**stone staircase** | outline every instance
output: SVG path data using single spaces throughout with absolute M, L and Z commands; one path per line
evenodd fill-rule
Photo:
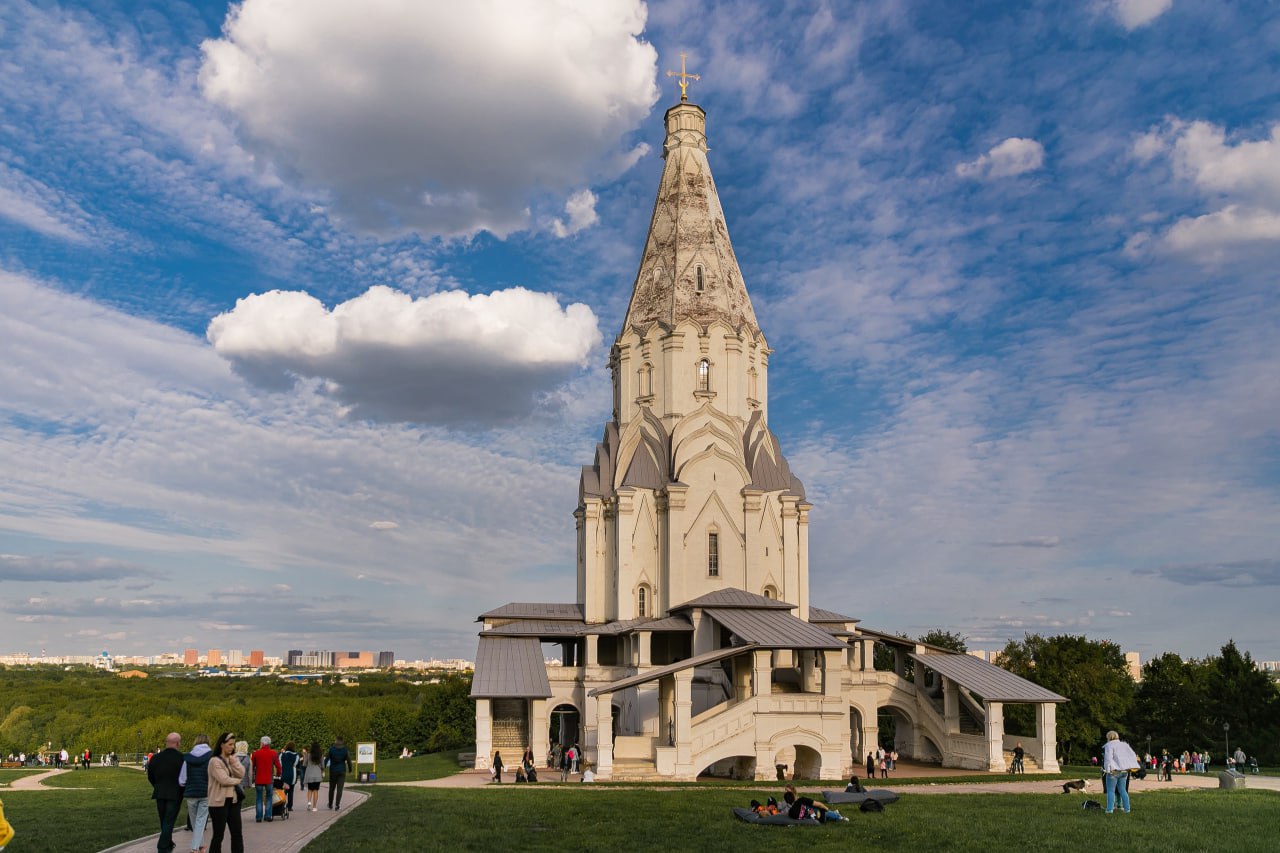
M 1042 769 L 1034 757 L 1029 752 L 1024 754 L 1023 765 L 1026 773 L 1039 773 Z M 1013 754 L 1012 750 L 1004 750 L 1003 755 L 1006 769 L 1012 767 L 1013 761 Z

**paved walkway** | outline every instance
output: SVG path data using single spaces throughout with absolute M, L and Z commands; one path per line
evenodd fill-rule
M 245 853 L 296 853 L 352 809 L 359 807 L 367 798 L 368 794 L 348 788 L 344 791 L 342 810 L 332 812 L 322 805 L 319 812 L 306 812 L 304 796 L 301 810 L 293 812 L 289 820 L 277 819 L 270 822 L 256 823 L 253 818 L 253 807 L 248 808 L 243 814 L 244 826 Z M 102 853 L 155 853 L 158 837 L 158 833 L 108 849 Z M 191 849 L 191 834 L 182 829 L 174 833 L 175 853 L 185 853 Z M 212 832 L 211 823 L 206 829 L 204 841 L 207 845 Z M 224 839 L 224 850 L 229 850 L 229 839 Z M 295 803 L 300 799 L 295 795 Z
M 24 776 L 14 780 L 4 789 L 8 791 L 57 790 L 67 790 L 67 788 L 48 788 L 43 785 L 44 780 L 72 771 L 64 769 L 53 769 L 42 772 Z

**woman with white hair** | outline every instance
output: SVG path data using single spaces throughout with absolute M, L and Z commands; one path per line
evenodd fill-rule
M 1124 813 L 1130 813 L 1130 800 L 1128 790 L 1129 771 L 1139 769 L 1139 763 L 1135 752 L 1127 743 L 1121 740 L 1118 733 L 1114 730 L 1107 732 L 1107 741 L 1103 750 L 1103 779 L 1106 796 L 1106 814 L 1114 812 L 1117 797 L 1119 798 L 1121 809 Z

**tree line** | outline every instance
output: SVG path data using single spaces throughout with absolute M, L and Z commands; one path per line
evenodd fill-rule
M 1150 749 L 1154 753 L 1208 750 L 1215 757 L 1214 766 L 1224 768 L 1226 744 L 1234 752 L 1237 745 L 1264 764 L 1280 764 L 1280 689 L 1268 674 L 1257 669 L 1248 652 L 1242 652 L 1229 640 L 1216 655 L 1188 660 L 1168 652 L 1145 663 L 1139 683 L 1132 678 L 1120 647 L 1113 642 L 1076 635 L 1043 636 L 1029 633 L 1022 641 L 1010 641 L 995 659 L 997 665 L 1070 699 L 1057 707 L 1057 733 L 1060 753 L 1068 763 L 1086 763 L 1100 752 L 1107 730 L 1118 730 L 1140 754 Z M 1034 736 L 1034 707 L 1010 704 L 1005 710 L 1006 732 Z M 963 636 L 935 629 L 919 640 L 961 652 L 967 651 Z
M 361 675 L 359 685 L 289 682 L 270 677 L 242 678 L 165 677 L 156 671 L 147 679 L 119 679 L 115 674 L 94 670 L 35 666 L 0 668 L 0 753 L 34 753 L 44 748 L 126 755 L 158 749 L 169 731 L 179 731 L 188 743 L 193 735 L 232 731 L 250 743 L 267 734 L 278 745 L 294 740 L 300 747 L 314 740 L 326 745 L 339 735 L 349 742 L 375 741 L 382 756 L 404 749 L 432 752 L 469 749 L 474 745 L 474 704 L 470 698 L 471 674 L 447 674 L 434 683 L 415 684 L 395 675 Z

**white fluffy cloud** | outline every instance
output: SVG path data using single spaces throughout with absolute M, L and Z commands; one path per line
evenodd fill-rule
M 577 468 L 595 437 L 562 420 L 523 421 L 517 430 L 471 433 L 351 420 L 306 384 L 290 395 L 261 394 L 241 381 L 203 339 L 0 270 L 0 339 L 7 346 L 0 362 L 0 557 L 1 610 L 0 647 L 73 651 L 80 646 L 58 642 L 63 629 L 129 630 L 128 650 L 180 646 L 193 630 L 210 645 L 237 645 L 197 625 L 242 625 L 265 642 L 298 642 L 310 647 L 369 647 L 371 625 L 397 649 L 470 657 L 476 633 L 467 615 L 492 607 L 495 586 L 519 601 L 573 596 L 572 573 L 539 574 L 540 567 L 572 565 Z M 608 404 L 607 392 L 593 391 L 591 431 Z M 210 585 L 247 590 L 231 598 L 210 598 Z
M 329 311 L 318 299 L 304 292 L 272 291 L 239 299 L 234 309 L 211 320 L 207 339 L 247 377 L 267 387 L 289 386 L 297 376 L 324 379 L 326 390 L 363 418 L 445 424 L 505 422 L 529 414 L 542 396 L 577 373 L 601 339 L 596 316 L 586 304 L 574 303 L 562 309 L 553 296 L 518 288 L 477 295 L 452 290 L 418 298 L 379 285 Z
M 1173 0 L 1111 0 L 1107 5 L 1112 15 L 1127 30 L 1132 31 L 1150 23 L 1172 8 Z
M 630 162 L 618 145 L 656 101 L 656 50 L 640 39 L 647 12 L 641 0 L 499 0 L 465 5 L 375 0 L 355 4 L 341 0 L 247 0 L 229 13 L 221 39 L 205 41 L 200 83 L 207 98 L 234 113 L 247 146 L 309 186 L 331 191 L 335 212 L 362 229 L 388 236 L 415 231 L 429 235 L 466 236 L 485 230 L 501 235 L 530 226 L 530 206 L 542 194 L 558 195 Z
M 968 178 L 996 178 L 1013 176 L 1041 168 L 1044 160 L 1044 148 L 1037 140 L 1012 136 L 997 144 L 986 153 L 971 161 L 959 164 L 955 170 L 957 175 Z
M 1229 250 L 1280 243 L 1280 124 L 1274 124 L 1262 139 L 1229 141 L 1225 128 L 1208 122 L 1171 120 L 1135 140 L 1131 150 L 1135 159 L 1144 164 L 1162 159 L 1167 162 L 1175 178 L 1192 183 L 1217 208 L 1205 214 L 1178 219 L 1165 231 L 1159 244 L 1166 249 L 1219 261 Z M 1139 250 L 1147 241 L 1141 234 L 1129 239 Z
M 551 222 L 551 230 L 558 238 L 565 238 L 593 225 L 599 220 L 595 207 L 597 200 L 596 195 L 589 190 L 584 189 L 572 195 L 565 204 L 565 212 L 568 220 L 556 219 Z

